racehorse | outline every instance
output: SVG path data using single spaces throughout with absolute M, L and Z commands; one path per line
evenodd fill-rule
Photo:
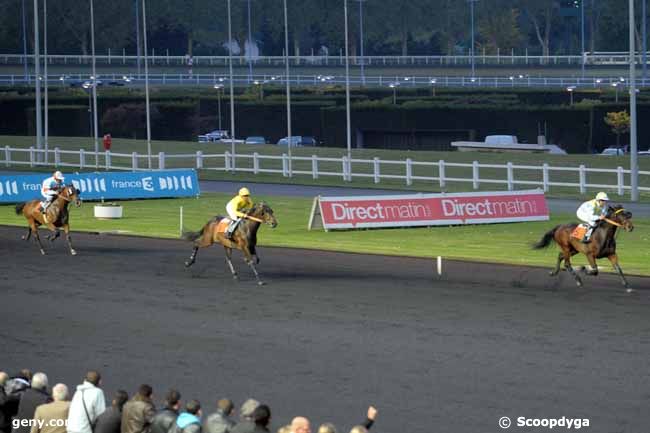
M 52 242 L 60 236 L 60 227 L 64 230 L 71 255 L 77 254 L 72 245 L 69 230 L 69 219 L 68 204 L 73 201 L 78 208 L 81 204 L 81 200 L 79 196 L 80 191 L 70 184 L 62 186 L 58 189 L 58 193 L 56 197 L 48 207 L 45 216 L 41 210 L 41 204 L 40 200 L 34 200 L 16 205 L 15 210 L 17 215 L 21 214 L 27 219 L 29 226 L 27 235 L 22 237 L 25 240 L 29 240 L 32 233 L 35 235 L 40 249 L 41 254 L 45 255 L 46 253 L 41 242 L 38 231 L 39 225 L 46 225 L 53 233 L 46 238 Z
M 582 243 L 580 239 L 573 237 L 572 232 L 578 227 L 578 223 L 558 225 L 546 233 L 532 248 L 541 249 L 547 247 L 552 240 L 556 242 L 561 250 L 558 256 L 555 268 L 550 272 L 551 277 L 557 275 L 560 269 L 560 264 L 564 259 L 565 267 L 574 277 L 578 286 L 582 286 L 582 280 L 571 265 L 570 260 L 573 255 L 580 253 L 585 254 L 592 269 L 587 271 L 587 275 L 598 275 L 596 259 L 607 257 L 620 277 L 622 283 L 628 292 L 632 291 L 618 262 L 618 257 L 616 253 L 616 231 L 620 226 L 626 231 L 631 232 L 634 228 L 632 221 L 632 213 L 626 210 L 621 206 L 610 206 L 607 211 L 605 219 L 601 220 L 594 230 L 589 243 Z
M 233 233 L 231 240 L 226 237 L 225 231 L 230 220 L 221 216 L 216 216 L 206 223 L 199 232 L 184 232 L 182 238 L 193 241 L 194 245 L 193 251 L 189 259 L 185 263 L 186 268 L 194 264 L 198 250 L 216 243 L 222 244 L 226 253 L 226 260 L 234 279 L 239 279 L 232 262 L 232 249 L 238 249 L 243 252 L 245 261 L 252 269 L 259 285 L 263 285 L 254 263 L 260 262 L 256 252 L 257 232 L 261 224 L 265 223 L 273 228 L 277 227 L 277 221 L 271 208 L 266 203 L 262 202 L 253 206 L 246 214 Z

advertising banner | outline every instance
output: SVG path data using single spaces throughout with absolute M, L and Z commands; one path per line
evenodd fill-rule
M 71 183 L 81 191 L 80 197 L 84 200 L 97 200 L 178 197 L 195 196 L 200 194 L 198 180 L 195 170 L 164 170 L 160 171 L 136 172 L 118 172 L 64 173 L 66 184 Z M 31 174 L 21 174 L 7 174 L 0 175 L 0 202 L 9 203 L 23 202 L 42 198 L 40 190 L 44 180 L 52 174 L 47 173 Z
M 490 192 L 481 192 L 446 194 L 384 195 L 374 196 L 328 197 L 317 197 L 314 203 L 309 225 L 312 227 L 319 213 L 324 229 L 340 229 L 421 226 L 474 224 L 549 220 L 549 214 L 543 190 L 527 190 L 525 191 Z

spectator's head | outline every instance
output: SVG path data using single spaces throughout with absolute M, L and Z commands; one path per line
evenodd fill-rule
M 288 424 L 281 427 L 277 430 L 277 433 L 291 433 L 291 426 L 292 425 Z
M 217 403 L 217 409 L 223 414 L 227 416 L 228 416 L 232 414 L 234 410 L 234 406 L 233 402 L 229 399 L 220 399 Z
M 31 386 L 33 389 L 40 390 L 44 390 L 47 388 L 48 384 L 48 379 L 45 373 L 40 372 L 36 372 L 38 373 L 34 374 L 31 382 Z
M 32 372 L 28 369 L 22 369 L 13 376 L 15 378 L 19 378 L 24 380 L 28 382 L 31 382 L 32 376 Z
M 95 371 L 88 371 L 85 377 L 85 381 L 89 382 L 95 386 L 99 386 L 101 382 L 101 376 L 99 372 Z
M 186 411 L 187 412 L 193 415 L 200 416 L 201 408 L 200 402 L 197 400 L 191 400 L 187 402 L 185 407 Z
M 350 431 L 350 433 L 368 433 L 368 431 L 364 426 L 358 425 L 356 426 L 354 426 Z
M 141 384 L 139 387 L 137 394 L 141 397 L 146 399 L 150 399 L 152 395 L 153 391 L 152 387 L 150 385 L 146 384 Z
M 310 424 L 309 420 L 304 417 L 295 417 L 291 423 L 291 433 L 311 433 Z
M 269 424 L 271 416 L 270 409 L 268 405 L 262 404 L 255 409 L 253 413 L 253 419 L 256 425 L 260 425 L 265 427 Z
M 180 392 L 174 389 L 170 389 L 167 393 L 165 397 L 165 405 L 167 409 L 178 411 L 180 407 L 181 396 Z
M 325 423 L 321 425 L 318 430 L 318 433 L 337 433 L 336 427 L 331 423 Z
M 8 374 L 3 371 L 0 371 L 0 386 L 4 386 L 6 382 L 9 378 Z
M 240 412 L 240 416 L 242 420 L 253 420 L 253 414 L 256 408 L 260 405 L 259 401 L 254 399 L 250 398 L 244 402 L 241 407 Z
M 59 383 L 52 388 L 52 397 L 54 401 L 65 401 L 67 400 L 69 395 L 68 388 L 65 384 Z
M 128 400 L 128 394 L 126 391 L 122 390 L 118 390 L 115 394 L 112 401 L 112 406 L 116 408 L 121 411 L 124 405 Z

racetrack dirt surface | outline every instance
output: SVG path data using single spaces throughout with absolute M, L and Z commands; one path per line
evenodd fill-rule
M 199 398 L 208 414 L 219 397 L 231 397 L 238 407 L 249 396 L 271 405 L 273 431 L 296 415 L 309 416 L 315 432 L 319 423 L 332 420 L 343 433 L 362 420 L 369 403 L 380 409 L 373 431 L 389 433 L 470 432 L 499 432 L 498 421 L 501 416 L 537 418 L 590 418 L 589 432 L 639 432 L 648 430 L 650 389 L 650 279 L 629 278 L 636 292 L 627 296 L 614 274 L 585 278 L 586 288 L 576 288 L 566 271 L 556 278 L 547 277 L 548 269 L 443 261 L 443 275 L 438 277 L 432 260 L 260 247 L 260 272 L 269 285 L 258 288 L 238 253 L 234 259 L 242 281 L 232 282 L 220 246 L 201 250 L 192 269 L 182 267 L 191 246 L 182 241 L 74 233 L 78 257 L 69 256 L 62 236 L 42 257 L 33 243 L 21 241 L 22 229 L 0 226 L 0 370 L 14 371 L 24 367 L 47 372 L 51 385 L 59 381 L 75 386 L 88 368 L 101 370 L 108 399 L 118 387 L 133 392 L 140 383 L 152 383 L 158 407 L 168 387 L 180 388 L 184 399 Z M 509 431 L 528 431 L 532 429 L 513 426 Z

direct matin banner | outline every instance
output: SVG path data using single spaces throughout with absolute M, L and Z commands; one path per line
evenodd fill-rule
M 84 200 L 154 198 L 196 196 L 200 194 L 197 175 L 195 170 L 164 170 L 144 172 L 99 172 L 75 174 L 64 173 L 66 184 L 71 183 L 81 192 L 80 197 Z M 47 173 L 33 174 L 0 175 L 0 203 L 22 202 L 42 198 L 40 190 L 44 179 L 51 175 Z

